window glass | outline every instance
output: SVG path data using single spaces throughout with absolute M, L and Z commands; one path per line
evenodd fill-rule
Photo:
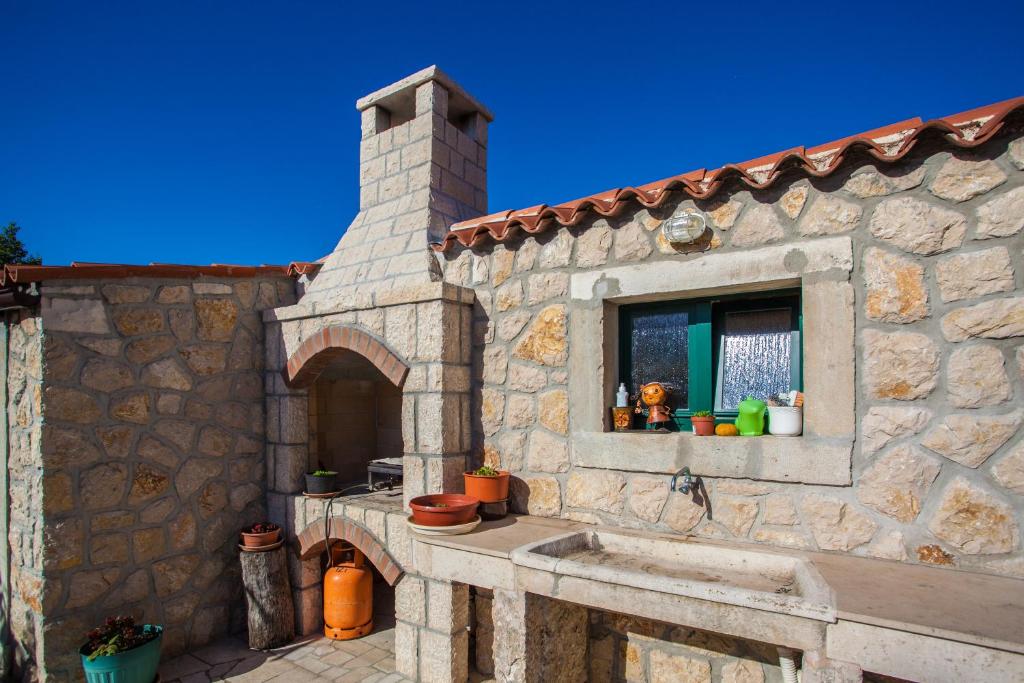
M 729 312 L 725 314 L 721 340 L 721 410 L 735 410 L 740 402 L 749 395 L 763 399 L 772 394 L 791 390 L 791 310 L 787 308 Z
M 634 394 L 643 383 L 657 381 L 670 385 L 671 389 L 669 404 L 673 409 L 686 408 L 688 404 L 689 379 L 688 372 L 688 335 L 689 313 L 685 310 L 668 310 L 661 308 L 647 311 L 635 310 L 631 317 L 630 344 L 629 391 Z

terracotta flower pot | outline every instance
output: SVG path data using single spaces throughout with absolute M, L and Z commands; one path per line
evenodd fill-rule
M 413 523 L 425 526 L 450 526 L 467 523 L 474 518 L 480 502 L 477 498 L 460 494 L 432 494 L 413 498 L 410 502 Z
M 702 417 L 690 417 L 694 434 L 698 436 L 710 436 L 714 434 L 715 424 L 714 425 L 715 419 L 713 416 L 706 416 Z
M 508 471 L 499 471 L 498 475 L 490 476 L 477 475 L 471 472 L 464 472 L 465 495 L 479 499 L 481 503 L 494 503 L 503 501 L 508 498 L 509 491 L 510 475 Z
M 271 531 L 259 533 L 248 532 L 243 530 L 241 533 L 243 546 L 250 548 L 258 548 L 272 545 L 278 541 L 282 530 L 278 528 Z

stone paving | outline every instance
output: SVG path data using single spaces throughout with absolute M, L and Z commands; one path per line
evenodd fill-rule
M 160 667 L 161 683 L 206 683 L 212 681 L 233 681 L 249 683 L 262 683 L 268 681 L 285 681 L 292 683 L 315 681 L 390 683 L 409 680 L 395 672 L 394 641 L 394 628 L 389 626 L 360 639 L 348 641 L 333 641 L 318 635 L 300 639 L 286 646 L 266 652 L 249 650 L 243 636 L 229 638 L 166 662 Z
M 268 651 L 250 651 L 244 634 L 228 638 L 165 662 L 160 669 L 161 683 L 206 683 L 214 681 L 235 681 L 241 683 L 262 683 L 268 681 L 295 683 L 318 681 L 381 683 L 404 682 L 410 680 L 395 672 L 394 637 L 394 593 L 378 585 L 374 593 L 374 630 L 370 635 L 351 641 L 332 641 L 319 633 L 296 640 L 282 647 Z

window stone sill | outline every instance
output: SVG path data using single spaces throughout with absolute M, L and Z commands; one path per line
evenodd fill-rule
M 573 432 L 572 437 L 572 462 L 578 467 L 664 474 L 672 474 L 687 465 L 695 475 L 783 482 L 847 486 L 851 484 L 852 440 L 810 436 L 790 437 L 698 437 L 689 432 L 648 433 L 638 432 Z

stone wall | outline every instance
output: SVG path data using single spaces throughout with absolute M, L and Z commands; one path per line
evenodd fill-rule
M 44 608 L 52 606 L 52 594 L 44 589 L 43 469 L 40 454 L 42 430 L 42 332 L 37 312 L 20 310 L 5 313 L 8 345 L 6 358 L 7 494 L 8 503 L 6 548 L 9 554 L 9 580 L 10 601 L 6 617 L 13 641 L 13 679 L 32 678 L 42 651 Z
M 264 405 L 264 333 L 260 310 L 294 302 L 294 281 L 285 278 L 184 281 L 130 279 L 101 282 L 59 281 L 42 284 L 43 377 L 44 381 L 41 459 L 45 516 L 43 629 L 47 642 L 42 656 L 48 676 L 59 681 L 78 674 L 77 648 L 86 630 L 109 614 L 125 613 L 165 626 L 164 655 L 169 656 L 219 637 L 244 619 L 236 545 L 239 528 L 265 518 Z
M 695 683 L 773 683 L 782 680 L 777 648 L 770 644 L 743 640 L 701 630 L 666 624 L 656 621 L 590 610 L 589 661 L 588 681 L 595 683 L 610 683 L 614 681 L 631 681 L 655 683 L 669 683 L 677 681 L 691 681 Z
M 924 142 L 898 166 L 874 164 L 869 157 L 853 158 L 835 176 L 812 180 L 794 173 L 763 192 L 729 186 L 709 201 L 681 201 L 651 211 L 636 205 L 614 218 L 590 217 L 578 225 L 446 255 L 445 279 L 476 290 L 474 329 L 474 457 L 513 471 L 516 509 L 534 514 L 705 536 L 1023 575 L 1020 530 L 1024 508 L 1024 443 L 1020 431 L 1024 385 L 1024 141 L 1017 132 L 965 153 Z M 610 389 L 573 393 L 574 374 L 605 364 L 615 334 L 578 333 L 594 311 L 582 308 L 577 288 L 614 298 L 623 274 L 654 280 L 655 267 L 688 262 L 695 270 L 720 253 L 726 263 L 761 257 L 804 289 L 805 322 L 815 325 L 815 335 L 805 330 L 805 386 L 813 435 L 793 439 L 732 440 L 674 436 L 688 459 L 724 469 L 722 449 L 758 448 L 728 474 L 704 477 L 710 507 L 668 491 L 668 469 L 641 471 L 634 464 L 658 455 L 641 446 L 581 454 L 581 444 L 593 442 L 590 417 L 608 410 Z M 694 249 L 678 252 L 660 238 L 660 223 L 680 207 L 694 207 L 706 215 L 711 233 Z M 853 247 L 846 269 L 801 270 L 811 251 L 838 242 Z M 760 288 L 754 273 L 738 267 L 726 291 Z M 811 477 L 786 469 L 785 460 L 800 456 L 810 471 L 830 463 Z M 683 299 L 701 286 L 699 278 L 667 284 Z M 845 460 L 824 459 L 839 435 L 847 437 Z M 768 461 L 778 474 L 747 479 Z M 811 359 L 825 371 L 808 380 Z M 851 363 L 834 362 L 848 353 Z

